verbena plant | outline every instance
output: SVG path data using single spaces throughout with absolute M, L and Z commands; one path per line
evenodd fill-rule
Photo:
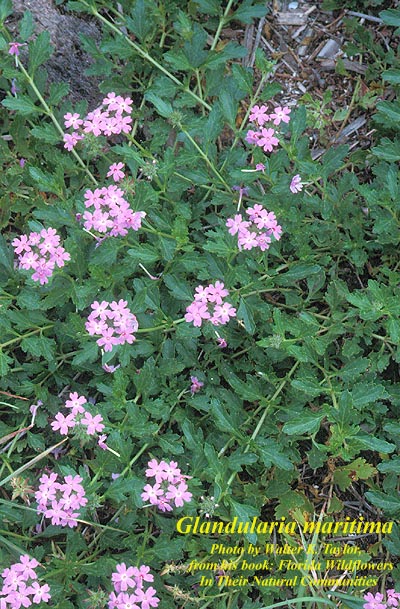
M 6 28 L 12 2 L 0 0 L 3 103 L 0 151 L 2 161 L 0 267 L 1 297 L 1 512 L 3 516 L 1 560 L 5 568 L 2 597 L 7 606 L 51 601 L 57 608 L 121 606 L 193 607 L 260 607 L 335 605 L 362 607 L 364 600 L 322 588 L 198 588 L 199 575 L 185 572 L 186 561 L 209 558 L 213 538 L 177 535 L 175 524 L 182 514 L 220 520 L 282 519 L 303 521 L 323 512 L 327 518 L 343 519 L 346 493 L 355 484 L 384 518 L 394 519 L 400 511 L 397 490 L 399 426 L 399 198 L 397 125 L 398 101 L 379 103 L 376 119 L 387 130 L 372 151 L 350 151 L 348 145 L 330 146 L 319 160 L 311 159 L 305 108 L 281 106 L 271 64 L 259 50 L 254 70 L 240 65 L 248 50 L 220 38 L 224 26 L 248 23 L 265 13 L 264 3 L 200 0 L 189 3 L 119 2 L 69 1 L 64 8 L 90 15 L 103 30 L 99 44 L 82 36 L 82 44 L 95 60 L 87 72 L 101 79 L 102 104 L 95 108 L 83 101 L 72 106 L 67 83 L 48 84 L 44 65 L 53 52 L 46 32 L 34 37 L 32 14 L 26 12 L 13 39 Z M 384 544 L 393 557 L 400 553 L 400 534 L 397 528 Z M 312 486 L 320 478 L 332 484 L 329 496 Z M 255 536 L 231 537 L 231 544 L 255 542 Z M 399 74 L 393 69 L 386 77 L 396 90 Z M 260 534 L 260 545 L 270 539 Z

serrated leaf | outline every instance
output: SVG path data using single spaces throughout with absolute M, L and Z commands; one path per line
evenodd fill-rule
M 0 3 L 0 21 L 2 24 L 5 20 L 13 11 L 12 1 L 10 0 L 2 0 Z
M 27 10 L 24 14 L 20 22 L 20 38 L 22 42 L 26 42 L 29 37 L 33 34 L 34 30 L 34 26 L 33 19 L 31 11 Z
M 312 434 L 318 431 L 321 422 L 325 415 L 318 415 L 310 413 L 304 414 L 304 412 L 301 416 L 297 417 L 290 421 L 284 424 L 283 428 L 283 432 L 289 435 L 295 435 Z
M 163 280 L 174 297 L 178 300 L 190 302 L 193 298 L 193 294 L 185 282 L 181 279 L 177 279 L 175 276 L 167 274 L 163 276 Z
M 371 149 L 375 156 L 389 162 L 396 162 L 400 160 L 400 140 L 390 140 L 387 138 L 382 138 L 380 144 L 376 146 Z
M 206 14 L 211 16 L 215 16 L 220 14 L 221 10 L 221 5 L 219 0 L 194 0 L 194 1 L 198 8 L 198 11 Z
M 47 173 L 40 169 L 35 167 L 29 167 L 29 172 L 32 178 L 40 190 L 46 192 L 50 192 L 56 194 L 62 194 L 62 189 L 58 184 L 54 175 Z
M 358 441 L 364 444 L 366 450 L 374 451 L 386 454 L 390 454 L 396 449 L 396 445 L 370 435 L 357 435 L 356 437 Z
M 63 98 L 67 96 L 69 92 L 70 88 L 69 84 L 65 82 L 59 82 L 50 84 L 50 89 L 48 99 L 48 106 L 57 106 Z
M 366 499 L 374 505 L 381 509 L 385 512 L 389 514 L 400 514 L 400 498 L 396 495 L 391 496 L 379 491 L 369 491 L 365 493 Z
M 390 9 L 382 11 L 379 14 L 380 17 L 386 25 L 394 26 L 396 27 L 400 27 L 400 10 L 396 9 Z
M 165 118 L 169 118 L 173 111 L 172 105 L 168 102 L 162 99 L 151 91 L 145 94 L 145 99 L 151 102 L 155 107 L 158 113 Z
M 8 97 L 1 102 L 3 106 L 10 110 L 19 112 L 23 116 L 28 116 L 32 114 L 41 112 L 40 108 L 36 107 L 32 100 L 25 96 L 21 96 L 16 98 L 12 97 Z
M 39 34 L 35 40 L 29 44 L 29 68 L 28 70 L 31 76 L 33 76 L 37 68 L 44 63 L 50 58 L 52 54 L 53 48 L 50 43 L 50 33 L 46 30 Z
M 34 137 L 43 141 L 50 144 L 55 144 L 59 142 L 61 138 L 60 134 L 59 134 L 55 128 L 51 123 L 48 123 L 43 125 L 33 127 L 30 132 Z
M 237 317 L 239 320 L 243 320 L 246 331 L 250 334 L 253 335 L 255 331 L 256 327 L 251 307 L 247 303 L 245 299 L 241 298 L 239 307 L 237 311 Z
M 149 15 L 149 8 L 143 0 L 136 0 L 135 5 L 131 10 L 131 17 L 128 17 L 126 21 L 128 28 L 139 38 L 142 42 L 151 31 L 154 26 L 154 21 Z
M 13 362 L 13 359 L 6 354 L 1 351 L 0 352 L 0 376 L 6 376 L 9 370 L 10 366 Z
M 293 465 L 286 455 L 284 454 L 283 450 L 277 442 L 274 439 L 270 438 L 268 439 L 259 439 L 256 444 L 260 451 L 261 456 L 265 466 L 269 469 L 273 464 L 280 469 L 287 471 L 293 470 Z

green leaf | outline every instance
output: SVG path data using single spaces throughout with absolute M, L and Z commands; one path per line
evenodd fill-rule
M 256 444 L 260 451 L 261 456 L 265 466 L 269 469 L 273 464 L 280 469 L 287 471 L 293 470 L 293 465 L 286 455 L 284 453 L 282 448 L 277 441 L 271 438 L 267 439 L 261 438 L 257 440 Z
M 356 435 L 357 441 L 359 441 L 364 445 L 366 450 L 379 452 L 385 454 L 390 454 L 396 449 L 396 445 L 385 441 L 379 438 L 377 438 L 371 435 Z
M 237 311 L 237 317 L 239 320 L 243 320 L 246 330 L 249 334 L 253 335 L 255 331 L 256 327 L 251 307 L 247 303 L 245 299 L 241 298 L 239 307 Z
M 221 404 L 218 399 L 211 399 L 210 404 L 210 411 L 218 429 L 225 433 L 229 433 L 233 436 L 240 437 L 240 435 L 229 419 L 228 413 L 226 412 L 224 408 Z
M 29 68 L 28 70 L 31 76 L 33 76 L 37 68 L 44 63 L 50 58 L 52 54 L 53 48 L 50 43 L 50 33 L 46 30 L 39 34 L 35 40 L 29 44 Z
M 99 348 L 97 344 L 95 339 L 93 339 L 85 345 L 75 356 L 72 361 L 72 365 L 78 367 L 84 366 L 84 364 L 91 363 L 95 362 L 99 357 Z
M 61 138 L 60 134 L 58 132 L 55 128 L 52 123 L 45 123 L 45 124 L 38 126 L 33 127 L 30 132 L 34 137 L 47 143 L 51 144 L 55 144 L 59 142 Z
M 371 149 L 375 156 L 389 162 L 396 162 L 400 160 L 400 139 L 391 140 L 387 138 L 382 138 L 380 144 L 376 146 Z
M 379 14 L 380 17 L 386 25 L 394 26 L 396 27 L 400 27 L 400 10 L 396 9 L 390 9 L 382 11 Z
M 194 0 L 194 2 L 197 6 L 199 12 L 212 16 L 218 16 L 221 12 L 221 3 L 217 0 Z
M 0 352 L 0 376 L 6 376 L 9 370 L 10 366 L 13 362 L 13 359 L 6 354 L 1 351 Z
M 303 392 L 312 397 L 316 397 L 320 395 L 325 392 L 325 389 L 321 387 L 316 379 L 310 377 L 308 378 L 303 375 L 303 378 L 294 380 L 291 383 L 292 387 Z
M 236 20 L 246 24 L 250 24 L 253 19 L 264 17 L 267 14 L 268 10 L 266 7 L 264 2 L 253 5 L 253 0 L 243 0 L 240 4 L 238 9 L 234 12 L 230 20 Z
M 219 96 L 220 107 L 223 115 L 227 121 L 230 126 L 234 127 L 236 119 L 238 108 L 238 104 L 232 95 L 231 88 L 224 88 L 221 92 Z
M 232 75 L 239 88 L 241 88 L 245 93 L 251 94 L 253 85 L 253 72 L 251 68 L 246 68 L 236 63 L 231 66 Z
M 319 428 L 324 415 L 308 414 L 303 413 L 301 416 L 297 417 L 290 421 L 284 424 L 283 428 L 283 432 L 289 435 L 294 435 L 313 434 L 317 432 Z
M 12 97 L 8 97 L 1 102 L 3 106 L 10 110 L 17 111 L 23 116 L 28 116 L 34 113 L 42 112 L 40 108 L 36 107 L 32 100 L 26 96 L 21 96 L 17 98 Z
M 160 255 L 156 249 L 152 245 L 146 244 L 137 244 L 128 250 L 128 254 L 134 263 L 138 264 L 141 263 L 145 265 L 151 264 L 160 259 Z
M 49 106 L 57 106 L 62 99 L 68 95 L 70 89 L 70 85 L 65 82 L 58 82 L 50 84 L 50 89 L 48 99 L 47 101 Z
M 34 25 L 31 11 L 25 11 L 20 23 L 20 39 L 25 42 L 31 37 L 34 31 Z
M 377 105 L 378 114 L 373 116 L 376 118 L 379 118 L 381 122 L 386 124 L 386 126 L 390 126 L 394 128 L 399 129 L 400 114 L 400 103 L 398 102 L 381 101 Z M 388 120 L 390 124 L 387 124 Z
M 172 295 L 178 300 L 185 301 L 189 302 L 193 300 L 193 295 L 191 291 L 187 285 L 182 279 L 178 279 L 172 275 L 168 274 L 163 276 L 163 281 L 167 286 Z
M 0 265 L 5 267 L 9 273 L 12 273 L 14 268 L 13 261 L 13 250 L 8 245 L 4 238 L 0 233 Z
M 135 5 L 131 10 L 131 16 L 126 19 L 127 27 L 138 37 L 140 41 L 144 41 L 147 36 L 152 30 L 155 23 L 150 14 L 150 5 L 144 2 L 144 0 L 136 0 Z
M 12 0 L 1 0 L 0 3 L 0 22 L 3 23 L 8 16 L 12 14 L 13 11 Z
M 58 195 L 62 193 L 62 187 L 57 183 L 56 176 L 50 173 L 46 173 L 40 169 L 35 167 L 29 167 L 29 172 L 31 176 L 40 190 L 46 192 L 50 192 Z
M 387 70 L 382 73 L 382 78 L 387 81 L 393 84 L 400 84 L 400 70 L 397 68 L 392 68 Z
M 360 383 L 355 385 L 352 391 L 352 398 L 354 406 L 358 408 L 362 407 L 369 403 L 377 401 L 380 399 L 384 399 L 389 397 L 383 385 L 378 384 L 366 383 Z
M 173 112 L 172 104 L 163 100 L 152 92 L 150 91 L 145 94 L 145 99 L 151 102 L 155 107 L 158 113 L 165 118 L 169 118 Z
M 292 264 L 290 270 L 276 278 L 276 284 L 283 286 L 288 286 L 293 285 L 293 282 L 308 278 L 312 275 L 319 275 L 323 270 L 321 266 L 316 264 L 298 262 Z
M 366 499 L 385 512 L 389 514 L 400 514 L 400 499 L 398 496 L 394 495 L 391 496 L 379 491 L 369 491 L 365 493 Z

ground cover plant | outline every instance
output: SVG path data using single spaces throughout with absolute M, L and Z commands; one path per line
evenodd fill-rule
M 211 586 L 199 586 L 200 574 L 184 567 L 193 560 L 211 561 L 211 548 L 219 537 L 177 534 L 176 520 L 185 517 L 222 521 L 296 521 L 358 519 L 395 522 L 391 536 L 361 535 L 363 562 L 385 555 L 394 561 L 400 553 L 398 477 L 400 324 L 399 196 L 398 55 L 393 52 L 370 118 L 375 138 L 373 148 L 351 150 L 348 144 L 331 144 L 316 159 L 312 155 L 306 106 L 282 102 L 280 84 L 274 80 L 274 62 L 258 49 L 254 67 L 242 66 L 248 49 L 223 37 L 223 30 L 250 24 L 268 11 L 263 2 L 200 0 L 181 2 L 76 0 L 56 4 L 98 23 L 103 35 L 98 43 L 84 36 L 81 43 L 94 59 L 88 71 L 99 79 L 100 100 L 97 106 L 70 102 L 68 85 L 47 82 L 46 62 L 53 51 L 47 32 L 35 36 L 33 16 L 27 11 L 12 34 L 7 24 L 13 9 L 10 0 L 0 0 L 1 105 L 0 248 L 0 398 L 1 574 L 0 607 L 116 608 L 185 607 L 241 608 L 339 606 L 352 609 L 398 607 L 399 568 L 379 574 L 373 584 L 355 588 L 324 585 L 327 559 L 321 556 L 316 580 L 294 586 L 256 586 L 251 578 L 261 572 L 245 572 L 252 584 L 234 589 L 218 581 L 225 573 L 218 572 Z M 322 537 L 281 534 L 275 539 L 298 549 L 300 565 L 308 542 L 322 547 Z M 230 544 L 269 543 L 270 535 L 230 535 Z M 400 10 L 390 8 L 379 13 L 390 30 L 400 27 Z M 303 570 L 278 571 L 279 557 L 270 556 L 271 572 L 287 580 Z

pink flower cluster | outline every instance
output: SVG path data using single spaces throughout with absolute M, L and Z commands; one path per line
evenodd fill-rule
M 236 309 L 229 303 L 223 300 L 230 293 L 224 286 L 224 282 L 216 281 L 216 284 L 210 284 L 204 288 L 201 284 L 196 288 L 193 302 L 186 308 L 185 321 L 192 322 L 194 326 L 201 327 L 203 320 L 208 320 L 214 325 L 223 325 L 229 322 L 229 319 L 236 316 Z
M 190 390 L 192 395 L 199 392 L 204 385 L 205 384 L 201 381 L 195 376 L 190 376 L 191 384 Z
M 158 606 L 160 599 L 155 596 L 156 590 L 151 586 L 144 588 L 144 582 L 153 582 L 154 578 L 148 566 L 144 565 L 137 567 L 128 566 L 124 563 L 116 564 L 116 570 L 112 575 L 112 579 L 114 590 L 109 596 L 108 609 L 148 609 Z
M 20 561 L 11 565 L 2 572 L 3 584 L 0 590 L 0 609 L 17 609 L 29 607 L 33 604 L 47 603 L 51 597 L 48 584 L 40 585 L 35 570 L 39 564 L 37 560 L 26 554 L 20 556 Z
M 266 123 L 270 123 L 277 127 L 282 122 L 289 123 L 290 119 L 289 115 L 291 111 L 287 106 L 283 107 L 279 106 L 274 108 L 272 113 L 267 114 L 268 108 L 264 105 L 261 106 L 255 105 L 251 110 L 249 118 L 249 122 L 254 122 L 258 126 L 259 130 L 249 130 L 246 135 L 246 142 L 262 147 L 265 152 L 272 152 L 274 147 L 278 146 L 279 140 L 276 136 L 276 130 L 272 127 L 267 128 L 263 127 Z
M 62 435 L 68 435 L 70 429 L 84 429 L 86 435 L 92 436 L 104 430 L 103 417 L 99 414 L 93 415 L 82 406 L 88 402 L 84 396 L 79 396 L 77 392 L 69 393 L 69 397 L 64 406 L 72 411 L 65 416 L 60 412 L 56 413 L 55 420 L 51 422 L 52 431 L 58 431 Z M 108 436 L 102 435 L 99 439 L 99 446 L 106 449 L 105 441 Z
M 64 148 L 70 151 L 74 148 L 78 141 L 84 138 L 84 134 L 92 133 L 97 137 L 101 135 L 108 136 L 116 135 L 122 133 L 128 134 L 132 128 L 132 119 L 130 115 L 132 112 L 132 101 L 129 97 L 125 98 L 110 91 L 103 100 L 101 105 L 82 119 L 78 113 L 68 113 L 64 115 L 64 124 L 67 129 L 71 128 L 73 132 L 64 134 Z
M 110 185 L 107 187 L 97 188 L 93 191 L 88 189 L 85 193 L 85 207 L 89 208 L 93 207 L 94 211 L 85 211 L 83 215 L 84 223 L 84 227 L 88 230 L 94 230 L 108 236 L 125 236 L 130 228 L 136 232 L 141 226 L 141 221 L 147 214 L 143 211 L 133 212 L 128 203 L 124 198 L 124 191 L 115 185 Z
M 277 224 L 276 216 L 273 212 L 269 212 L 261 205 L 255 204 L 253 208 L 249 208 L 245 211 L 248 216 L 248 220 L 243 219 L 242 214 L 236 214 L 234 217 L 227 220 L 226 225 L 229 229 L 229 234 L 237 236 L 239 250 L 250 250 L 257 247 L 263 251 L 268 250 L 273 236 L 276 240 L 280 239 L 282 232 L 281 226 Z
M 172 502 L 178 507 L 182 507 L 185 502 L 190 502 L 192 495 L 189 491 L 185 479 L 192 478 L 188 476 L 181 475 L 181 471 L 177 466 L 177 462 L 172 461 L 168 463 L 163 460 L 159 462 L 155 459 L 148 462 L 148 468 L 145 473 L 147 478 L 155 478 L 155 485 L 146 484 L 141 495 L 143 501 L 149 501 L 151 505 L 155 505 L 163 512 L 173 510 Z
M 65 262 L 70 260 L 70 255 L 60 244 L 60 238 L 55 229 L 51 228 L 41 230 L 40 233 L 33 232 L 28 235 L 24 234 L 12 241 L 12 245 L 18 257 L 19 267 L 26 270 L 33 269 L 32 280 L 39 281 L 42 285 L 48 283 L 48 280 L 52 275 L 55 266 L 63 267 Z
M 372 593 L 368 593 L 363 597 L 366 602 L 362 605 L 364 609 L 389 609 L 392 607 L 399 607 L 400 603 L 400 593 L 395 591 L 394 589 L 390 589 L 386 591 L 386 599 L 384 599 L 384 595 L 381 593 L 376 593 L 374 596 Z
M 91 306 L 92 310 L 85 325 L 86 329 L 90 335 L 102 335 L 96 342 L 100 347 L 104 347 L 104 351 L 111 351 L 114 345 L 122 345 L 126 343 L 132 344 L 136 339 L 133 333 L 138 329 L 138 323 L 136 317 L 127 306 L 128 302 L 121 299 L 118 302 L 114 301 L 110 302 L 106 301 L 99 302 L 95 300 Z
M 64 477 L 64 483 L 58 482 L 58 475 L 52 471 L 49 476 L 45 474 L 39 479 L 40 483 L 38 490 L 34 495 L 38 504 L 37 509 L 38 514 L 44 514 L 44 517 L 51 519 L 51 524 L 72 527 L 77 526 L 79 514 L 77 510 L 87 504 L 84 487 L 81 485 L 82 479 L 79 475 L 68 475 Z

